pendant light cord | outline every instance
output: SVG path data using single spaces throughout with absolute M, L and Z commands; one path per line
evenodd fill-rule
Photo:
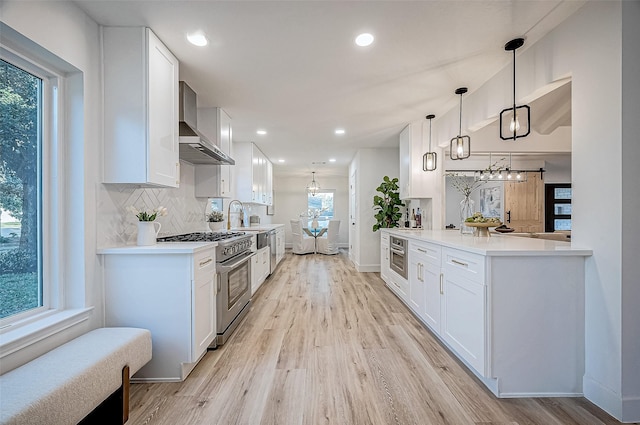
M 463 93 L 461 93 L 460 96 L 460 105 L 459 122 L 459 133 L 458 137 L 461 137 L 462 116 L 462 97 Z
M 513 62 L 513 103 L 514 115 L 514 119 L 515 121 L 516 107 L 516 49 L 514 49 L 513 52 L 513 57 L 514 55 Z
M 430 124 L 429 139 L 429 152 L 431 152 L 431 144 L 432 128 L 432 119 L 429 119 Z

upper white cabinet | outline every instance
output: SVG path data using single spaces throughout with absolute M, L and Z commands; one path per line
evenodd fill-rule
M 104 112 L 104 183 L 130 183 L 156 186 L 179 187 L 178 82 L 178 61 L 149 28 L 137 27 L 104 27 L 103 32 Z
M 236 192 L 235 197 L 242 202 L 266 205 L 272 205 L 273 198 L 272 185 L 272 164 L 254 143 L 244 142 L 234 144 L 234 159 L 236 163 L 235 170 Z
M 220 198 L 229 198 L 233 197 L 232 190 L 232 165 L 215 165 L 197 164 L 195 167 L 195 197 Z M 198 129 L 225 153 L 233 158 L 232 119 L 222 108 L 198 108 Z
M 426 151 L 423 145 L 422 123 L 418 122 L 407 125 L 400 134 L 399 139 L 399 145 L 400 167 L 399 175 L 400 199 L 415 199 L 438 198 L 440 197 L 442 174 L 442 163 L 439 155 L 437 171 L 423 172 L 423 156 Z M 432 148 L 438 149 L 432 141 Z

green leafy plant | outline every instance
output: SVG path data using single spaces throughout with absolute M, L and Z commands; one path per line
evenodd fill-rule
M 208 222 L 220 222 L 224 221 L 224 217 L 223 212 L 215 210 L 208 214 L 207 219 Z
M 375 190 L 383 195 L 375 195 L 373 201 L 374 205 L 373 207 L 376 212 L 374 216 L 377 222 L 373 227 L 374 232 L 381 228 L 389 228 L 398 227 L 398 222 L 402 216 L 400 208 L 406 206 L 400 199 L 398 182 L 398 178 L 391 179 L 387 176 L 384 176 L 382 184 Z

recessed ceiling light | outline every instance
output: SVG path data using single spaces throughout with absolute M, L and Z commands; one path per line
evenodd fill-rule
M 187 38 L 190 43 L 196 46 L 203 47 L 201 46 L 205 46 L 208 44 L 208 40 L 205 34 L 201 31 L 197 31 L 192 33 L 187 34 Z
M 335 158 L 331 158 L 330 157 L 329 162 L 336 162 L 336 159 Z
M 261 130 L 257 130 L 256 133 L 259 135 L 266 135 L 267 133 L 267 131 L 265 130 L 259 129 Z
M 358 46 L 363 47 L 364 47 L 368 46 L 372 44 L 374 40 L 374 36 L 372 34 L 368 33 L 365 33 L 358 35 L 355 40 L 355 42 Z
M 283 163 L 286 161 L 283 159 L 279 159 L 278 161 L 279 163 Z
M 336 135 L 341 135 L 345 134 L 345 130 L 343 129 L 336 129 L 335 132 Z

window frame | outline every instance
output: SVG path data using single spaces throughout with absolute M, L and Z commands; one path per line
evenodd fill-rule
M 567 188 L 571 189 L 572 187 L 571 183 L 549 183 L 545 185 L 545 213 L 544 224 L 545 232 L 555 232 L 555 219 L 566 219 L 571 220 L 573 214 L 555 214 L 555 204 L 573 204 L 573 192 L 571 198 L 567 199 L 565 198 L 561 199 L 555 198 L 555 189 L 562 188 Z
M 319 222 L 320 221 L 327 221 L 331 220 L 335 218 L 335 189 L 321 189 L 316 192 L 316 194 L 332 194 L 334 204 L 333 207 L 333 215 L 329 218 L 325 220 L 318 217 Z M 307 193 L 306 206 L 308 211 L 310 210 L 309 206 L 309 202 L 310 196 L 312 196 L 308 191 Z M 308 217 L 307 222 L 308 223 L 312 222 L 312 217 Z
M 50 68 L 44 61 L 28 58 L 4 45 L 0 45 L 0 58 L 18 68 L 41 79 L 39 124 L 38 183 L 38 234 L 39 270 L 43 305 L 0 319 L 0 333 L 25 325 L 54 314 L 63 309 L 64 289 L 61 283 L 60 273 L 62 238 L 62 230 L 59 225 L 60 221 L 63 191 L 60 161 L 62 154 L 60 145 L 61 131 L 64 127 L 63 121 L 61 88 L 63 76 Z

